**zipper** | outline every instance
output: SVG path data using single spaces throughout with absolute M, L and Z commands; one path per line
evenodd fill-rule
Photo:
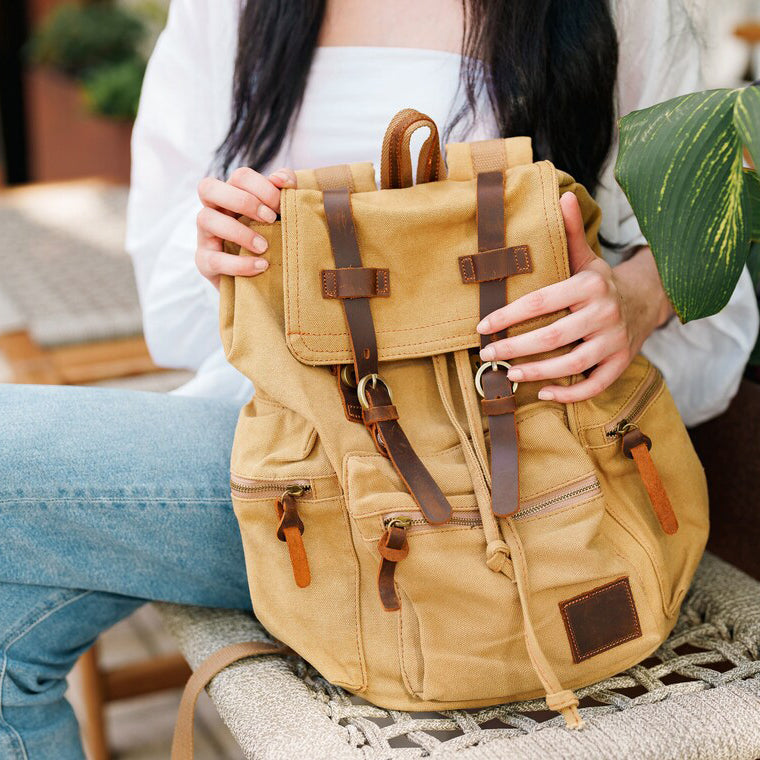
M 286 543 L 292 568 L 295 583 L 300 588 L 304 588 L 310 585 L 311 579 L 309 564 L 302 536 L 306 529 L 298 511 L 297 498 L 302 497 L 309 487 L 299 483 L 288 485 L 276 500 L 275 509 L 278 520 L 276 535 L 279 540 Z
M 641 416 L 662 386 L 664 380 L 659 370 L 652 366 L 647 379 L 641 392 L 635 397 L 631 401 L 612 422 L 605 426 L 604 431 L 607 437 L 616 437 L 621 436 L 629 430 L 631 425 Z
M 511 519 L 518 520 L 524 519 L 565 506 L 567 502 L 582 500 L 590 494 L 601 494 L 601 486 L 599 481 L 594 475 L 574 485 L 552 492 L 538 501 L 534 500 L 525 503 Z M 474 528 L 482 526 L 482 519 L 477 509 L 470 512 L 455 513 L 447 523 L 436 526 L 431 525 L 421 516 L 417 518 L 418 512 L 400 512 L 386 515 L 383 520 L 383 528 L 397 527 L 410 531 L 421 528 L 439 529 L 454 525 Z
M 246 498 L 257 497 L 262 499 L 267 497 L 276 498 L 280 496 L 286 491 L 291 493 L 296 498 L 301 497 L 311 491 L 311 485 L 306 481 L 296 481 L 286 484 L 274 482 L 262 482 L 237 476 L 232 476 L 230 480 L 230 486 L 232 494 L 241 498 Z

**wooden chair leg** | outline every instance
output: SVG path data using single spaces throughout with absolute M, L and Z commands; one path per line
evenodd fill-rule
M 109 760 L 110 756 L 106 732 L 104 711 L 105 703 L 105 694 L 103 680 L 98 665 L 97 642 L 80 658 L 78 665 L 80 670 L 84 711 L 83 740 L 90 760 Z

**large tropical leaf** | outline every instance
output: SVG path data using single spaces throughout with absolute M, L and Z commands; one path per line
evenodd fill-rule
M 749 203 L 752 216 L 751 233 L 751 237 L 755 242 L 760 242 L 760 176 L 755 172 L 745 171 L 745 179 L 749 196 Z
M 717 313 L 729 300 L 746 260 L 760 208 L 754 199 L 756 176 L 743 170 L 743 142 L 753 155 L 760 152 L 760 125 L 755 116 L 758 104 L 754 95 L 744 95 L 748 90 L 715 90 L 683 96 L 629 115 L 621 120 L 619 157 L 616 167 L 616 177 L 631 203 L 644 235 L 652 248 L 665 289 L 679 317 L 685 322 Z M 757 88 L 749 88 L 749 92 L 760 93 Z
M 760 86 L 751 86 L 738 91 L 734 112 L 734 121 L 740 137 L 749 152 L 756 169 L 760 169 Z

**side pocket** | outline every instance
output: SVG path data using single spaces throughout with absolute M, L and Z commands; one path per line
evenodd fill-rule
M 240 414 L 233 451 L 232 498 L 243 541 L 249 585 L 255 614 L 272 634 L 295 650 L 317 668 L 329 681 L 353 691 L 361 691 L 366 682 L 359 628 L 358 565 L 339 482 L 310 423 L 291 410 L 261 399 L 254 399 Z M 304 526 L 301 536 L 310 572 L 310 582 L 303 588 L 296 585 L 288 547 L 278 536 L 277 500 L 289 486 L 300 486 L 297 502 L 298 515 Z
M 648 557 L 662 598 L 662 611 L 667 618 L 672 618 L 679 608 L 705 546 L 708 529 L 708 502 L 704 473 L 679 414 L 659 372 L 645 361 L 637 360 L 618 382 L 631 386 L 626 394 L 620 393 L 614 386 L 596 400 L 575 405 L 581 415 L 591 417 L 590 408 L 594 410 L 594 424 L 585 426 L 582 433 L 589 453 L 595 462 L 607 496 L 607 509 L 610 515 Z M 614 431 L 624 421 L 632 424 L 651 440 L 650 454 L 677 518 L 678 530 L 672 535 L 666 533 L 656 515 L 649 495 L 635 463 L 623 454 L 621 439 Z M 607 393 L 612 398 L 626 399 L 619 410 L 604 404 Z M 600 412 L 606 408 L 610 412 L 603 421 Z M 639 379 L 635 386 L 630 385 L 633 379 Z

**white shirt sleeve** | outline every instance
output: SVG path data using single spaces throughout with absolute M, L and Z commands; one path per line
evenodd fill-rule
M 198 181 L 209 173 L 217 146 L 223 141 L 229 122 L 232 67 L 234 59 L 237 0 L 172 0 L 167 26 L 159 39 L 148 66 L 132 141 L 132 177 L 127 228 L 127 249 L 133 258 L 142 308 L 144 333 L 151 353 L 160 366 L 197 369 L 220 344 L 217 321 L 218 293 L 195 268 L 196 229 L 195 218 L 201 206 L 196 194 Z
M 745 270 L 729 303 L 719 314 L 683 325 L 675 318 L 654 333 L 644 344 L 642 351 L 662 372 L 686 425 L 694 425 L 718 415 L 726 409 L 736 392 L 758 332 L 758 307 L 751 279 Z M 618 104 L 620 116 L 683 94 L 702 89 L 700 50 L 693 19 L 679 0 L 617 0 L 616 20 L 620 41 L 620 56 L 618 82 Z M 646 243 L 629 203 L 613 178 L 613 168 L 617 150 L 615 146 L 613 157 L 605 171 L 597 198 L 605 214 L 601 233 L 608 239 L 629 248 Z M 606 257 L 615 264 L 620 255 L 607 250 Z

